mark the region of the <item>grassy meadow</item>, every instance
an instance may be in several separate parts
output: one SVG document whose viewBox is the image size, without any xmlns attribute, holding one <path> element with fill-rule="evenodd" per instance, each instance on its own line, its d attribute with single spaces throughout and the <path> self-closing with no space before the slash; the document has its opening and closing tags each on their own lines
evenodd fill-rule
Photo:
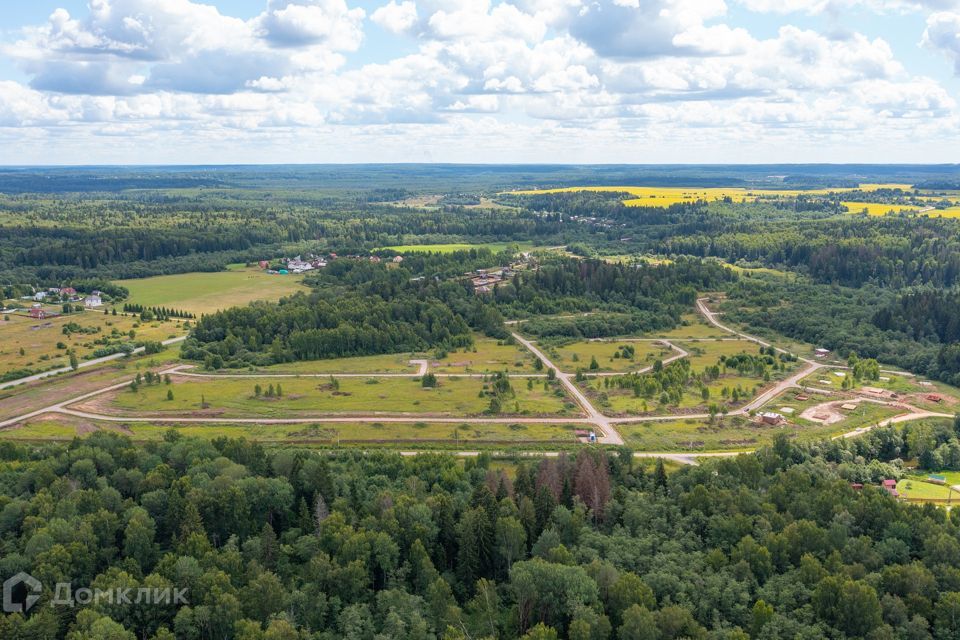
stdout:
<svg viewBox="0 0 960 640">
<path fill-rule="evenodd" d="M 106 315 L 101 311 L 86 311 L 40 320 L 17 314 L 9 314 L 0 320 L 0 375 L 21 370 L 41 371 L 70 365 L 68 351 L 73 350 L 81 361 L 92 355 L 106 341 L 112 344 L 145 340 L 158 341 L 185 334 L 180 321 L 140 323 L 135 316 Z M 130 331 L 134 331 L 134 338 L 130 338 Z M 73 331 L 68 325 L 79 330 Z"/>
<path fill-rule="evenodd" d="M 298 291 L 306 291 L 301 282 L 301 276 L 291 274 L 287 275 L 269 274 L 258 268 L 237 266 L 225 271 L 215 272 L 199 272 L 114 281 L 119 285 L 126 287 L 130 292 L 128 302 L 149 307 L 158 306 L 188 311 L 198 315 L 213 312 L 230 307 L 244 305 L 256 300 L 275 300 Z"/>
<path fill-rule="evenodd" d="M 423 388 L 416 378 L 272 378 L 228 378 L 220 376 L 196 377 L 174 376 L 172 384 L 141 385 L 136 392 L 126 389 L 108 394 L 81 406 L 109 413 L 122 414 L 282 418 L 325 415 L 364 415 L 419 414 L 445 416 L 477 416 L 486 414 L 491 399 L 482 393 L 488 384 L 480 378 L 442 378 L 436 388 Z M 502 413 L 506 415 L 577 415 L 577 411 L 555 384 L 544 390 L 544 380 L 528 389 L 525 380 L 512 380 L 515 398 L 504 399 Z M 268 386 L 281 384 L 283 396 L 267 397 Z M 258 383 L 264 392 L 259 397 L 255 393 L 255 387 Z M 167 391 L 173 392 L 173 400 L 167 398 Z"/>
</svg>

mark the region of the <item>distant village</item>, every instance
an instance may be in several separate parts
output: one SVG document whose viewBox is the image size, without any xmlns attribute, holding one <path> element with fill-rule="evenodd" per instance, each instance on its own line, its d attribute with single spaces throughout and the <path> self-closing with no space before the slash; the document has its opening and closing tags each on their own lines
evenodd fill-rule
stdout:
<svg viewBox="0 0 960 640">
<path fill-rule="evenodd" d="M 61 315 L 61 311 L 68 312 L 72 310 L 95 309 L 103 307 L 104 303 L 104 294 L 98 290 L 94 290 L 87 294 L 78 293 L 73 287 L 68 286 L 64 287 L 52 287 L 36 291 L 30 295 L 22 296 L 19 300 L 30 303 L 29 307 L 23 306 L 1 309 L 1 313 L 16 313 L 23 314 L 35 319 L 46 319 Z M 62 305 L 59 312 L 51 305 Z"/>
<path fill-rule="evenodd" d="M 299 255 L 291 258 L 282 258 L 274 261 L 262 260 L 258 262 L 258 266 L 267 273 L 279 275 L 300 274 L 323 268 L 339 257 L 350 259 L 364 259 L 363 256 L 355 255 L 339 256 L 335 253 L 331 253 L 324 256 L 309 255 L 305 257 Z M 464 273 L 463 276 L 470 280 L 475 294 L 480 295 L 491 293 L 496 285 L 510 278 L 519 271 L 529 268 L 533 260 L 528 253 L 523 253 L 513 262 L 507 266 L 503 266 L 480 269 Z M 375 254 L 364 258 L 373 263 L 380 263 L 384 262 L 399 264 L 404 261 L 404 256 L 382 257 Z"/>
</svg>

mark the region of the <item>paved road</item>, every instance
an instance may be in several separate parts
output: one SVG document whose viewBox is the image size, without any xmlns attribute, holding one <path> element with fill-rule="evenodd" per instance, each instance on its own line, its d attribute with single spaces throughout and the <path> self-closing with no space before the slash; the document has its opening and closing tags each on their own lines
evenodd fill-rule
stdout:
<svg viewBox="0 0 960 640">
<path fill-rule="evenodd" d="M 11 381 L 0 384 L 0 390 L 9 388 L 64 373 L 72 371 L 71 367 L 67 366 L 47 371 Z M 96 365 L 126 357 L 124 353 L 118 353 L 107 356 L 83 361 L 78 364 L 78 368 L 84 368 Z M 164 346 L 168 346 L 186 340 L 186 335 L 161 341 Z M 144 351 L 143 347 L 134 348 L 133 354 L 137 354 Z"/>
</svg>

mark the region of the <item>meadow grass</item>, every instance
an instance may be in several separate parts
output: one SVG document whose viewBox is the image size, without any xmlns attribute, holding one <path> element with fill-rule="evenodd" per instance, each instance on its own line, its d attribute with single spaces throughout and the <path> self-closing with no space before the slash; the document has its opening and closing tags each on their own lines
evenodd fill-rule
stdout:
<svg viewBox="0 0 960 640">
<path fill-rule="evenodd" d="M 424 414 L 450 416 L 484 415 L 490 404 L 490 398 L 480 395 L 487 383 L 480 378 L 442 378 L 436 388 L 423 388 L 418 378 L 335 378 L 336 385 L 325 379 L 310 378 L 258 379 L 252 376 L 239 379 L 210 376 L 204 378 L 173 376 L 173 384 L 141 385 L 137 391 L 123 390 L 111 393 L 106 407 L 98 401 L 97 408 L 121 414 L 204 415 L 223 417 L 287 417 L 326 415 Z M 516 378 L 512 383 L 516 396 L 503 402 L 503 414 L 532 415 L 573 415 L 567 397 L 557 394 L 555 385 L 545 390 L 542 383 L 527 390 L 526 382 Z M 270 384 L 282 386 L 283 397 L 265 397 Z M 257 398 L 254 387 L 259 383 L 264 394 Z M 167 390 L 173 392 L 174 400 L 167 400 Z"/>
<path fill-rule="evenodd" d="M 142 340 L 159 341 L 172 337 L 182 335 L 186 332 L 179 321 L 140 323 L 136 316 L 106 315 L 101 311 L 92 310 L 40 320 L 14 314 L 8 314 L 9 320 L 0 319 L 0 374 L 23 369 L 41 371 L 70 365 L 68 351 L 74 350 L 81 361 L 92 355 L 94 351 L 103 346 L 94 342 L 108 336 L 113 343 L 138 341 Z M 72 333 L 66 336 L 62 329 L 71 322 L 85 329 L 100 329 L 99 333 Z M 131 330 L 135 331 L 135 338 L 128 337 Z"/>
<path fill-rule="evenodd" d="M 149 307 L 158 306 L 187 311 L 199 315 L 259 300 L 274 301 L 298 291 L 308 291 L 301 283 L 301 276 L 291 274 L 287 275 L 269 274 L 258 268 L 243 267 L 217 272 L 199 272 L 114 281 L 119 285 L 126 287 L 130 292 L 128 302 Z"/>
<path fill-rule="evenodd" d="M 473 347 L 448 352 L 441 358 L 426 357 L 430 364 L 430 369 L 437 373 L 489 373 L 499 371 L 522 373 L 533 373 L 533 356 L 518 344 L 507 344 L 502 341 L 476 334 Z"/>
<path fill-rule="evenodd" d="M 201 425 L 159 425 L 146 422 L 123 425 L 89 423 L 75 424 L 67 420 L 33 419 L 18 428 L 0 431 L 0 440 L 36 441 L 41 440 L 71 440 L 75 437 L 86 437 L 98 430 L 111 431 L 126 435 L 137 441 L 159 441 L 170 429 L 184 436 L 213 439 L 221 437 L 242 438 L 264 443 L 341 444 L 356 442 L 376 444 L 429 442 L 453 446 L 486 443 L 519 444 L 524 443 L 573 444 L 577 442 L 574 430 L 580 425 L 548 424 L 471 424 L 468 419 L 461 423 L 432 423 L 428 421 L 404 423 L 325 423 L 321 421 L 279 425 L 262 424 L 256 425 L 205 424 Z"/>
<path fill-rule="evenodd" d="M 693 369 L 697 371 L 701 370 L 705 367 L 719 364 L 720 356 L 731 356 L 746 353 L 756 356 L 759 352 L 760 346 L 752 341 L 737 339 L 726 339 L 712 339 L 676 341 L 675 344 L 689 352 L 689 360 Z"/>
<path fill-rule="evenodd" d="M 577 341 L 557 346 L 548 347 L 548 356 L 562 371 L 572 373 L 581 368 L 588 372 L 624 372 L 635 371 L 650 366 L 657 360 L 665 359 L 677 353 L 668 347 L 641 341 L 596 340 L 594 341 Z M 613 357 L 620 352 L 620 347 L 629 345 L 635 348 L 635 355 L 633 359 Z M 598 369 L 593 370 L 589 369 L 592 357 L 597 359 Z"/>
</svg>

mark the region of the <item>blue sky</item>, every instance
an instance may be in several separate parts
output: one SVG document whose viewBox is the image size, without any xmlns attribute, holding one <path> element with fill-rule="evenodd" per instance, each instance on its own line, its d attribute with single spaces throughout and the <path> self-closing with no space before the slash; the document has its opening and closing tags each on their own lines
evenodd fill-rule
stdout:
<svg viewBox="0 0 960 640">
<path fill-rule="evenodd" d="M 6 4 L 0 19 L 0 164 L 307 162 L 954 162 L 960 128 L 960 0 L 230 0 L 38 0 Z"/>
</svg>

